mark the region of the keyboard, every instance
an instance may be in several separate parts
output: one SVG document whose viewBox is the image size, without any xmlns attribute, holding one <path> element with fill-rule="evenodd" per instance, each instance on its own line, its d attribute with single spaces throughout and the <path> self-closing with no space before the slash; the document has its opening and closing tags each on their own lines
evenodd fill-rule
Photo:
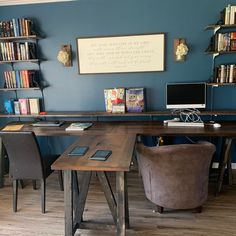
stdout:
<svg viewBox="0 0 236 236">
<path fill-rule="evenodd" d="M 170 127 L 204 127 L 204 123 L 202 122 L 180 122 L 172 121 L 174 122 L 169 122 L 166 124 Z"/>
</svg>

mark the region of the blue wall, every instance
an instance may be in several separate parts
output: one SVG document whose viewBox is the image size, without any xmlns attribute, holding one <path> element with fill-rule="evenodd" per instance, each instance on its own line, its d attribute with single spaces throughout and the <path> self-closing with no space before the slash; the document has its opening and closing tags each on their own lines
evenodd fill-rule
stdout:
<svg viewBox="0 0 236 236">
<path fill-rule="evenodd" d="M 39 40 L 40 56 L 46 60 L 41 63 L 42 76 L 50 86 L 44 90 L 46 111 L 105 111 L 103 92 L 104 88 L 117 87 L 145 87 L 147 91 L 147 110 L 165 110 L 165 86 L 167 82 L 200 81 L 207 81 L 212 73 L 212 56 L 204 54 L 213 31 L 203 31 L 206 25 L 217 22 L 219 18 L 219 13 L 229 2 L 225 0 L 219 0 L 215 1 L 209 0 L 180 0 L 176 1 L 170 0 L 80 0 L 75 2 L 39 4 L 0 7 L 0 21 L 24 17 L 34 18 L 38 29 L 45 38 Z M 143 73 L 88 75 L 78 75 L 76 44 L 76 37 L 94 36 L 138 34 L 162 32 L 166 33 L 166 72 Z M 236 99 L 235 86 L 214 88 L 214 109 L 236 109 L 236 103 L 230 101 Z M 185 63 L 175 63 L 173 57 L 173 40 L 180 37 L 187 39 L 190 50 Z M 71 44 L 73 52 L 73 68 L 64 68 L 56 59 L 59 48 L 63 44 Z M 220 60 L 230 60 L 235 63 L 235 55 L 229 56 L 221 56 Z M 16 64 L 16 68 L 32 68 L 36 65 L 20 64 Z M 1 78 L 2 72 L 8 66 L 0 66 Z M 208 100 L 208 108 L 211 105 Z M 31 96 L 36 96 L 36 92 Z"/>
</svg>

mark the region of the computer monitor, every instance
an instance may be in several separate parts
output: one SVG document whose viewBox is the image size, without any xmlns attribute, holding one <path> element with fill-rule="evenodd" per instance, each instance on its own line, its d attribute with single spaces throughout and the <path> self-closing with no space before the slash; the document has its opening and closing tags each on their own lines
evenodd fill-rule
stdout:
<svg viewBox="0 0 236 236">
<path fill-rule="evenodd" d="M 206 106 L 206 83 L 168 83 L 166 87 L 166 108 L 169 109 L 178 109 L 197 108 L 205 108 Z"/>
</svg>

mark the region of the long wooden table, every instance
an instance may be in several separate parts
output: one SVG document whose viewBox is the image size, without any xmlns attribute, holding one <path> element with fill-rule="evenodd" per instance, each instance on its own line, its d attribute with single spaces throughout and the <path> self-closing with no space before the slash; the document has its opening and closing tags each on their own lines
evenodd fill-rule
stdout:
<svg viewBox="0 0 236 236">
<path fill-rule="evenodd" d="M 111 134 L 119 134 L 123 135 L 132 134 L 138 135 L 159 136 L 173 136 L 206 137 L 223 137 L 224 141 L 221 158 L 223 159 L 220 162 L 218 182 L 216 193 L 219 193 L 221 188 L 225 169 L 226 162 L 230 167 L 230 160 L 231 162 L 230 154 L 231 148 L 233 141 L 236 136 L 236 122 L 221 122 L 221 128 L 215 128 L 211 125 L 206 124 L 204 128 L 200 127 L 169 127 L 163 124 L 163 122 L 145 121 L 129 121 L 116 122 L 112 122 L 93 122 L 93 126 L 87 130 L 83 131 L 73 131 L 71 132 L 65 131 L 65 128 L 69 126 L 70 122 L 66 123 L 60 127 L 32 127 L 30 124 L 32 123 L 23 123 L 25 124 L 22 130 L 27 131 L 34 131 L 37 136 L 65 136 L 72 135 L 79 136 L 88 135 Z M 228 182 L 233 182 L 230 178 Z M 0 173 L 0 177 L 2 177 L 2 173 Z"/>
<path fill-rule="evenodd" d="M 94 171 L 103 174 L 99 174 L 100 178 L 106 179 L 105 171 L 115 171 L 117 179 L 117 190 L 120 194 L 118 201 L 120 204 L 117 209 L 114 204 L 110 199 L 110 209 L 111 209 L 114 221 L 117 221 L 117 229 L 118 235 L 124 235 L 127 222 L 123 218 L 127 212 L 125 205 L 126 200 L 124 200 L 126 195 L 125 178 L 125 174 L 128 170 L 134 146 L 134 142 L 136 135 L 166 136 L 211 137 L 223 137 L 224 139 L 222 154 L 222 158 L 220 162 L 218 182 L 216 191 L 217 195 L 220 191 L 222 185 L 226 164 L 231 165 L 230 151 L 233 141 L 236 136 L 236 122 L 221 122 L 221 128 L 215 128 L 211 125 L 205 125 L 205 127 L 169 127 L 160 122 L 149 121 L 131 122 L 93 122 L 93 126 L 84 131 L 72 132 L 65 131 L 65 128 L 71 123 L 67 123 L 60 127 L 33 127 L 29 124 L 25 124 L 22 130 L 27 131 L 34 131 L 37 136 L 59 136 L 72 135 L 81 136 L 77 144 L 88 144 L 94 152 L 96 144 L 100 149 L 103 148 L 110 149 L 114 146 L 116 151 L 112 154 L 117 158 L 118 162 L 106 162 L 93 166 L 95 162 L 87 161 L 84 160 L 92 153 L 88 152 L 85 157 L 77 160 L 67 157 L 68 149 L 53 167 L 55 169 L 61 169 L 66 171 L 65 177 L 66 183 L 65 188 L 65 200 L 67 204 L 66 208 L 70 209 L 66 213 L 66 235 L 72 235 L 76 228 L 80 225 L 82 217 L 84 202 L 83 202 L 86 196 L 86 189 L 90 182 L 83 182 L 81 192 L 79 196 L 80 205 L 82 208 L 76 209 L 76 218 L 74 219 L 72 215 L 73 203 L 72 204 L 73 194 L 75 195 L 73 177 L 73 171 L 78 170 L 88 172 Z M 127 155 L 122 151 L 124 146 L 127 151 L 129 148 L 128 155 Z M 121 165 L 123 162 L 127 157 L 127 161 L 124 166 Z M 100 138 L 104 138 L 104 142 L 98 142 Z M 88 175 L 86 179 L 90 179 L 90 174 L 86 174 Z M 110 165 L 116 163 L 115 168 Z M 117 210 L 117 214 L 115 214 L 114 208 Z M 232 183 L 232 178 L 228 180 Z M 127 141 L 130 139 L 131 143 Z"/>
<path fill-rule="evenodd" d="M 104 133 L 103 135 L 85 135 L 81 137 L 62 154 L 58 160 L 52 165 L 52 169 L 57 170 L 64 170 L 64 184 L 65 188 L 64 190 L 65 212 L 65 236 L 73 236 L 75 232 L 81 226 L 84 208 L 90 182 L 92 172 L 96 172 L 108 203 L 114 222 L 117 228 L 117 235 L 125 235 L 126 228 L 129 227 L 128 197 L 127 192 L 126 172 L 129 171 L 136 139 L 136 135 L 134 134 L 125 135 L 113 134 L 108 134 Z M 95 150 L 111 150 L 112 152 L 111 156 L 105 161 L 97 161 L 88 159 L 94 154 Z M 79 157 L 69 156 L 68 154 L 75 146 L 88 146 L 89 148 L 88 152 L 83 156 Z M 116 172 L 116 184 L 117 198 L 115 199 L 109 180 L 107 177 L 106 172 L 112 172 Z M 77 179 L 74 171 L 80 171 L 83 175 L 81 179 L 79 191 L 78 192 Z"/>
</svg>

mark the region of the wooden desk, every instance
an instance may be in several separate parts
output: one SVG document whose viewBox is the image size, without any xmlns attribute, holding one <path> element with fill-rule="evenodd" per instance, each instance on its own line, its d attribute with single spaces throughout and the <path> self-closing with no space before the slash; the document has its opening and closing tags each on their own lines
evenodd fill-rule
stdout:
<svg viewBox="0 0 236 236">
<path fill-rule="evenodd" d="M 129 225 L 128 198 L 126 178 L 126 174 L 129 170 L 136 139 L 136 134 L 123 135 L 112 133 L 114 134 L 107 134 L 105 133 L 101 135 L 86 135 L 82 136 L 62 154 L 60 158 L 52 165 L 52 169 L 57 170 L 64 170 L 64 182 L 65 220 L 65 236 L 71 236 L 75 234 L 76 229 L 80 227 L 82 219 L 84 208 L 89 186 L 92 171 L 96 172 L 108 203 L 114 222 L 117 228 L 117 235 L 126 235 L 126 229 Z M 98 149 L 112 150 L 112 155 L 105 161 L 98 161 L 90 160 L 89 157 Z M 90 146 L 88 151 L 83 157 L 76 157 L 68 156 L 68 154 L 74 147 L 79 145 L 84 146 Z M 106 174 L 108 171 L 112 171 L 116 172 L 116 183 L 117 199 L 115 199 L 113 192 Z M 79 171 L 83 173 L 83 177 L 80 186 L 80 191 L 78 191 L 76 178 L 74 172 Z"/>
<path fill-rule="evenodd" d="M 222 185 L 226 162 L 230 166 L 230 152 L 233 140 L 236 136 L 236 122 L 221 122 L 221 128 L 215 128 L 211 125 L 205 125 L 205 128 L 199 127 L 170 127 L 163 125 L 163 122 L 145 121 L 137 121 L 127 122 L 124 121 L 120 122 L 93 122 L 93 126 L 88 129 L 89 130 L 74 132 L 76 131 L 70 132 L 64 130 L 71 123 L 66 123 L 60 127 L 33 127 L 26 123 L 22 130 L 27 131 L 34 131 L 37 136 L 52 136 L 75 135 L 77 136 L 90 135 L 111 134 L 128 135 L 128 134 L 137 135 L 166 136 L 186 136 L 219 137 L 224 137 L 225 141 L 223 146 L 221 163 L 219 169 L 218 185 L 217 187 L 216 194 L 219 193 Z M 229 182 L 233 181 L 230 178 Z"/>
<path fill-rule="evenodd" d="M 93 122 L 93 126 L 84 131 L 70 131 L 72 132 L 65 131 L 65 127 L 69 126 L 70 122 L 66 123 L 60 127 L 32 127 L 29 123 L 23 122 L 25 124 L 21 131 L 34 131 L 37 136 L 58 136 L 71 135 L 80 136 L 86 134 L 97 135 L 105 133 L 108 134 L 136 134 L 156 136 L 187 136 L 222 137 L 236 137 L 236 122 L 220 122 L 222 126 L 221 128 L 215 128 L 211 125 L 205 125 L 205 128 L 199 127 L 169 127 L 163 124 L 163 122 L 157 121 L 123 121 L 119 122 Z"/>
</svg>

